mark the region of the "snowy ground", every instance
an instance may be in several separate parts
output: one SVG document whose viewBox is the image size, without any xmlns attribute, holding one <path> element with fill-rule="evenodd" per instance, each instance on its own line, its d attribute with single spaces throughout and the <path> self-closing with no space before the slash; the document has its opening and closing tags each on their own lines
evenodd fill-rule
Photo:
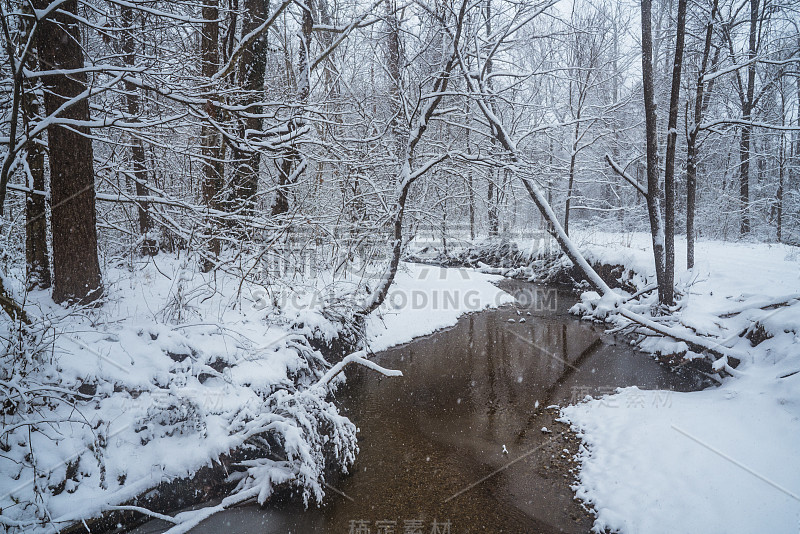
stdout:
<svg viewBox="0 0 800 534">
<path fill-rule="evenodd" d="M 372 316 L 367 325 L 367 338 L 369 350 L 380 351 L 395 345 L 408 342 L 417 337 L 430 334 L 440 329 L 453 325 L 462 313 L 479 311 L 488 307 L 494 307 L 515 301 L 511 295 L 497 288 L 490 282 L 502 280 L 501 276 L 480 273 L 472 269 L 448 269 L 428 265 L 405 263 L 398 274 L 380 313 Z"/>
<path fill-rule="evenodd" d="M 321 498 L 324 451 L 333 448 L 340 465 L 348 466 L 356 453 L 355 427 L 314 386 L 329 366 L 308 343 L 310 337 L 330 341 L 340 327 L 321 310 L 332 303 L 331 283 L 323 276 L 278 287 L 264 287 L 221 272 L 215 276 L 199 273 L 194 262 L 163 254 L 150 261 L 132 265 L 107 266 L 104 275 L 108 297 L 102 307 L 67 310 L 54 304 L 45 291 L 23 295 L 11 276 L 5 279 L 34 320 L 35 339 L 19 337 L 5 315 L 0 323 L 2 370 L 0 389 L 5 396 L 0 461 L 0 524 L 26 532 L 39 528 L 51 530 L 110 509 L 168 480 L 186 477 L 249 440 L 270 432 L 282 442 L 289 461 L 252 461 L 237 489 L 259 498 L 268 496 L 274 484 L 293 480 L 309 501 Z M 367 321 L 368 349 L 376 351 L 455 323 L 461 313 L 499 304 L 512 298 L 489 283 L 497 277 L 476 272 L 403 264 L 389 301 Z"/>
<path fill-rule="evenodd" d="M 701 392 L 669 394 L 664 402 L 652 403 L 636 387 L 563 409 L 562 414 L 584 438 L 577 495 L 597 510 L 595 529 L 648 534 L 683 532 L 712 533 L 796 533 L 800 528 L 800 396 L 800 301 L 791 297 L 800 297 L 800 255 L 795 247 L 748 243 L 698 242 L 696 267 L 690 272 L 685 269 L 685 243 L 677 241 L 677 286 L 681 293 L 672 326 L 720 339 L 720 343 L 746 354 L 733 377 L 724 378 L 722 386 Z M 580 236 L 578 240 L 588 259 L 624 265 L 636 273 L 633 280 L 640 288 L 655 280 L 648 234 L 612 235 L 594 234 Z M 647 337 L 640 345 L 647 350 L 668 354 L 686 349 L 685 345 Z M 759 323 L 768 338 L 755 345 L 741 334 Z M 789 302 L 778 307 L 768 305 Z"/>
</svg>

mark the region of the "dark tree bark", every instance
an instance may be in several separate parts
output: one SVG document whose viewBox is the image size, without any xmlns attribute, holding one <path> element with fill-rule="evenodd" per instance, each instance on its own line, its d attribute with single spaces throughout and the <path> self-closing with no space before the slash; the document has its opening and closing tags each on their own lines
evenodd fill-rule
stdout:
<svg viewBox="0 0 800 534">
<path fill-rule="evenodd" d="M 135 192 L 137 197 L 144 197 L 148 195 L 147 180 L 146 158 L 144 146 L 140 138 L 134 135 L 131 138 L 131 158 L 133 166 L 133 175 L 135 183 Z M 133 29 L 135 23 L 134 10 L 127 6 L 121 6 L 121 17 L 123 28 L 122 49 L 125 66 L 134 67 L 136 58 L 136 44 Z M 149 235 L 152 229 L 152 221 L 149 211 L 148 203 L 140 200 L 137 204 L 139 231 L 143 239 L 140 250 L 143 255 L 155 256 L 158 252 L 157 242 Z M 127 110 L 133 122 L 137 122 L 140 111 L 140 99 L 137 86 L 126 80 L 125 85 Z"/>
<path fill-rule="evenodd" d="M 673 288 L 666 285 L 665 264 L 665 239 L 660 202 L 656 105 L 654 92 L 653 51 L 651 13 L 652 9 L 651 0 L 642 0 L 641 6 L 642 34 L 642 66 L 646 132 L 646 151 L 647 197 L 648 214 L 650 223 L 659 299 L 659 303 L 663 305 L 671 304 L 673 300 Z"/>
<path fill-rule="evenodd" d="M 30 289 L 36 288 L 45 289 L 51 286 L 50 260 L 47 245 L 46 197 L 43 193 L 45 189 L 45 151 L 40 139 L 33 139 L 28 144 L 26 158 L 31 180 L 30 187 L 34 190 L 26 195 L 26 252 L 27 284 Z M 36 102 L 32 95 L 26 94 L 25 99 L 26 113 L 38 114 Z"/>
<path fill-rule="evenodd" d="M 402 166 L 404 161 L 405 142 L 408 134 L 408 126 L 403 115 L 404 105 L 402 91 L 402 66 L 403 62 L 400 32 L 401 28 L 397 13 L 397 6 L 395 0 L 385 0 L 386 22 L 387 27 L 386 44 L 386 67 L 389 77 L 389 111 L 390 115 L 389 129 L 391 133 L 390 145 L 391 157 L 394 158 L 394 163 L 398 168 Z"/>
<path fill-rule="evenodd" d="M 664 285 L 666 293 L 661 304 L 672 304 L 674 298 L 673 294 L 674 280 L 674 263 L 675 251 L 674 247 L 675 225 L 675 161 L 678 132 L 677 127 L 680 97 L 680 89 L 684 49 L 687 0 L 679 0 L 678 5 L 675 52 L 674 56 L 668 120 L 667 147 L 666 147 L 664 188 L 665 196 L 665 244 Z"/>
<path fill-rule="evenodd" d="M 97 239 L 93 161 L 93 151 L 88 128 L 81 126 L 64 127 L 55 123 L 48 128 L 51 195 L 51 212 L 53 251 L 53 299 L 57 302 L 89 303 L 102 295 L 102 283 L 97 251 Z M 49 18 L 39 23 L 43 26 L 37 31 L 37 43 L 41 61 L 44 67 L 54 70 L 78 70 L 84 67 L 79 25 L 76 21 L 77 0 L 68 0 Z M 69 75 L 53 74 L 42 78 L 45 89 L 45 107 L 48 115 L 53 115 L 68 101 L 82 94 L 87 88 L 86 73 L 76 72 Z M 59 112 L 59 117 L 87 122 L 90 118 L 88 98 L 81 98 Z M 34 4 L 37 9 L 45 9 L 50 3 L 46 0 L 35 0 Z"/>
<path fill-rule="evenodd" d="M 38 288 L 45 289 L 51 287 L 50 258 L 48 253 L 45 184 L 45 151 L 42 139 L 38 137 L 29 141 L 26 147 L 26 161 L 29 174 L 29 186 L 33 191 L 26 194 L 26 274 L 28 289 Z M 21 98 L 23 119 L 26 129 L 30 130 L 30 122 L 40 115 L 40 104 L 31 86 L 23 85 L 24 93 Z M 25 60 L 26 67 L 33 71 L 39 70 L 37 54 L 34 50 Z M 23 29 L 21 43 L 27 42 L 34 24 L 26 24 Z"/>
<path fill-rule="evenodd" d="M 204 123 L 201 129 L 201 146 L 203 173 L 202 194 L 206 206 L 213 209 L 219 209 L 223 206 L 221 196 L 223 187 L 224 167 L 221 160 L 221 134 L 210 124 Z M 206 83 L 210 83 L 213 75 L 219 70 L 219 23 L 217 19 L 219 15 L 218 0 L 203 0 L 202 16 L 205 21 L 202 25 L 201 34 L 201 73 Z M 216 231 L 214 222 L 209 217 L 204 230 L 205 238 L 208 244 L 208 251 L 214 258 L 220 254 L 220 240 L 214 235 Z M 205 111 L 211 121 L 219 121 L 219 108 L 210 101 L 215 95 L 209 94 Z M 202 263 L 202 270 L 207 271 L 213 269 L 213 262 L 207 257 Z"/>
<path fill-rule="evenodd" d="M 577 149 L 579 140 L 579 126 L 581 122 L 576 122 L 571 147 L 567 194 L 565 202 L 564 225 L 563 224 L 564 231 L 567 236 L 569 235 L 569 222 L 571 201 L 574 188 L 574 183 L 576 168 Z M 576 119 L 580 121 L 581 111 L 579 107 Z"/>
<path fill-rule="evenodd" d="M 712 45 L 713 30 L 718 4 L 717 0 L 714 0 L 709 21 L 706 28 L 703 53 L 697 80 L 694 105 L 693 127 L 688 131 L 687 144 L 687 207 L 686 222 L 687 244 L 687 268 L 691 270 L 694 266 L 695 246 L 695 222 L 697 179 L 697 144 L 699 132 L 699 127 L 707 102 L 705 94 L 705 84 L 703 79 L 708 69 L 708 62 Z M 719 51 L 717 47 L 714 63 L 716 64 Z"/>
<path fill-rule="evenodd" d="M 268 32 L 261 33 L 253 43 L 242 52 L 238 67 L 238 77 L 241 88 L 247 92 L 243 104 L 250 104 L 263 100 L 268 42 Z M 262 154 L 257 150 L 236 154 L 238 162 L 233 179 L 232 198 L 235 204 L 239 204 L 247 211 L 252 211 L 255 207 L 255 199 L 258 187 L 258 175 Z M 244 18 L 242 24 L 242 34 L 247 35 L 259 27 L 267 18 L 269 11 L 269 0 L 244 0 Z M 241 122 L 245 131 L 261 131 L 263 127 L 263 118 L 248 116 Z M 260 115 L 263 111 L 262 105 L 251 105 L 247 112 L 252 115 Z"/>
</svg>

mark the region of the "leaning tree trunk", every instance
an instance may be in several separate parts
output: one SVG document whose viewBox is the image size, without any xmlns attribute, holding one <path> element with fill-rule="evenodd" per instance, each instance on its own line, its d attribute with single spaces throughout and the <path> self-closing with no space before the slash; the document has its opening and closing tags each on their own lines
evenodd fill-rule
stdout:
<svg viewBox="0 0 800 534">
<path fill-rule="evenodd" d="M 658 289 L 659 303 L 663 305 L 671 304 L 673 300 L 673 291 L 672 286 L 667 286 L 665 248 L 665 239 L 659 191 L 658 149 L 656 107 L 654 88 L 652 28 L 651 19 L 651 0 L 642 0 L 641 14 L 642 24 L 642 66 L 646 132 L 647 192 L 647 202 L 653 248 L 654 259 Z"/>
<path fill-rule="evenodd" d="M 375 288 L 356 314 L 361 317 L 365 317 L 377 309 L 384 301 L 396 275 L 403 247 L 403 219 L 409 191 L 414 182 L 436 163 L 428 162 L 413 172 L 411 167 L 415 149 L 429 127 L 430 122 L 448 87 L 450 76 L 457 63 L 459 53 L 458 48 L 461 35 L 460 30 L 452 38 L 451 55 L 435 79 L 431 92 L 434 96 L 425 103 L 413 126 L 408 132 L 406 141 L 402 146 L 403 157 L 397 179 L 397 197 L 392 207 L 392 254 L 389 265 Z M 462 0 L 457 21 L 459 29 L 463 23 L 467 2 Z M 400 80 L 398 75 L 394 80 Z"/>
<path fill-rule="evenodd" d="M 87 126 L 72 126 L 68 128 L 57 124 L 48 126 L 53 254 L 53 299 L 57 302 L 72 302 L 89 303 L 102 295 L 102 283 L 97 251 L 97 238 L 92 144 Z M 37 32 L 37 42 L 41 62 L 52 71 L 73 71 L 70 75 L 55 73 L 42 78 L 45 89 L 45 107 L 48 115 L 52 117 L 69 99 L 77 100 L 59 113 L 59 117 L 76 121 L 89 121 L 89 99 L 79 97 L 87 88 L 87 77 L 83 69 L 84 61 L 77 18 L 77 0 L 67 0 L 47 19 L 40 21 L 41 27 Z M 34 4 L 37 9 L 46 9 L 50 3 L 46 0 L 35 0 Z"/>
</svg>

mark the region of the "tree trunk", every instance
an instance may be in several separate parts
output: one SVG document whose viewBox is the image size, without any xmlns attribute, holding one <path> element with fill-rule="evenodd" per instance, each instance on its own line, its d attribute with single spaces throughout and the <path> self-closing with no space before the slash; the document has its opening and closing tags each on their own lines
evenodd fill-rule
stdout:
<svg viewBox="0 0 800 534">
<path fill-rule="evenodd" d="M 263 99 L 266 70 L 266 62 L 268 42 L 268 32 L 261 33 L 253 43 L 242 52 L 238 68 L 238 79 L 241 86 L 246 93 L 243 104 L 252 104 L 248 109 L 248 114 L 257 115 L 263 114 L 263 106 L 253 104 Z M 235 204 L 240 204 L 246 213 L 254 210 L 258 184 L 258 175 L 262 154 L 257 150 L 236 154 L 238 162 L 233 178 L 232 191 L 232 198 Z M 247 35 L 263 24 L 269 13 L 269 0 L 244 0 L 244 18 L 242 24 L 242 35 Z M 263 127 L 263 118 L 249 116 L 242 120 L 245 137 L 249 131 L 261 131 Z M 235 210 L 238 206 L 232 206 Z"/>
<path fill-rule="evenodd" d="M 784 180 L 786 160 L 785 155 L 785 133 L 782 132 L 781 135 L 779 161 L 779 181 L 776 193 L 776 237 L 778 242 L 782 243 L 782 220 L 783 212 Z"/>
<path fill-rule="evenodd" d="M 563 227 L 564 231 L 567 236 L 569 235 L 569 225 L 570 207 L 574 184 L 576 165 L 577 150 L 579 135 L 579 126 L 581 122 L 576 122 L 573 140 L 571 147 L 570 161 L 568 181 L 568 186 L 565 204 L 564 224 Z M 577 114 L 576 120 L 580 121 L 580 108 Z"/>
<path fill-rule="evenodd" d="M 695 254 L 695 222 L 697 179 L 697 143 L 700 125 L 706 104 L 705 85 L 703 78 L 707 71 L 713 35 L 713 30 L 718 4 L 716 0 L 712 4 L 711 16 L 706 30 L 703 53 L 696 86 L 693 125 L 690 129 L 687 138 L 687 212 L 686 216 L 687 252 L 687 268 L 691 270 L 694 266 Z M 716 49 L 714 64 L 716 64 L 720 48 Z"/>
<path fill-rule="evenodd" d="M 50 261 L 47 246 L 46 198 L 43 193 L 45 189 L 45 152 L 38 138 L 29 143 L 26 155 L 26 161 L 30 176 L 29 186 L 33 191 L 28 193 L 26 197 L 26 251 L 27 285 L 29 289 L 37 288 L 44 289 L 51 287 Z M 35 112 L 35 102 L 28 102 L 28 109 Z"/>
<path fill-rule="evenodd" d="M 29 187 L 34 191 L 27 194 L 26 203 L 26 248 L 27 286 L 31 289 L 36 288 L 45 289 L 51 286 L 50 262 L 47 245 L 46 197 L 42 193 L 45 189 L 45 150 L 40 144 L 40 139 L 30 141 L 27 149 L 26 160 L 30 175 Z"/>
<path fill-rule="evenodd" d="M 310 55 L 311 37 L 314 23 L 310 4 L 311 0 L 304 0 L 304 3 L 299 3 L 302 10 L 302 18 L 300 34 L 300 42 L 297 69 L 297 80 L 296 95 L 297 103 L 303 106 L 307 104 L 310 91 Z M 290 207 L 289 196 L 289 190 L 297 180 L 299 175 L 302 171 L 302 158 L 297 146 L 298 139 L 293 139 L 281 160 L 278 168 L 279 172 L 279 185 L 272 211 L 273 216 L 279 216 L 288 213 Z M 304 126 L 303 110 L 293 111 L 288 123 L 288 129 L 290 133 Z"/>
<path fill-rule="evenodd" d="M 653 60 L 652 51 L 651 0 L 642 0 L 641 8 L 642 30 L 642 68 L 646 131 L 647 188 L 648 194 L 646 198 L 650 223 L 659 299 L 659 303 L 663 305 L 671 304 L 673 300 L 673 288 L 666 285 L 667 279 L 665 273 L 665 239 L 660 201 L 658 159 L 658 149 L 656 107 L 654 88 Z"/>
<path fill-rule="evenodd" d="M 143 197 L 148 195 L 146 161 L 145 150 L 141 139 L 134 135 L 131 139 L 131 157 L 133 165 L 133 175 L 135 182 L 135 192 L 137 197 Z M 132 8 L 127 6 L 121 6 L 121 17 L 124 30 L 122 46 L 123 57 L 126 67 L 135 67 L 135 40 L 133 29 L 135 23 L 134 12 Z M 157 243 L 149 234 L 153 228 L 148 203 L 144 201 L 137 201 L 139 231 L 142 237 L 141 254 L 153 256 L 158 253 Z M 127 110 L 132 122 L 137 122 L 140 111 L 140 101 L 138 89 L 133 83 L 126 81 L 125 85 Z"/>
<path fill-rule="evenodd" d="M 498 236 L 499 232 L 498 199 L 498 195 L 496 192 L 499 175 L 499 170 L 491 169 L 488 174 L 487 203 L 488 235 L 492 237 Z M 492 112 L 497 113 L 497 109 L 495 100 L 493 96 L 493 82 L 491 77 L 493 70 L 493 62 L 491 57 L 487 57 L 484 67 L 486 74 L 486 84 L 489 94 L 489 101 Z M 491 0 L 485 0 L 483 16 L 484 16 L 485 31 L 488 39 L 492 34 L 492 7 Z M 492 139 L 493 155 L 496 151 L 496 140 Z"/>
<path fill-rule="evenodd" d="M 668 127 L 665 166 L 664 188 L 665 192 L 665 243 L 664 288 L 669 293 L 664 296 L 661 304 L 672 304 L 674 299 L 673 291 L 674 283 L 674 262 L 675 252 L 674 247 L 675 225 L 675 162 L 677 138 L 677 126 L 680 97 L 680 88 L 684 47 L 687 0 L 679 0 L 678 5 L 675 52 L 673 64 L 672 82 L 670 96 L 670 106 L 668 116 Z"/>
<path fill-rule="evenodd" d="M 744 236 L 750 232 L 749 200 L 749 174 L 751 147 L 751 127 L 747 122 L 751 120 L 754 96 L 756 67 L 755 60 L 757 49 L 758 18 L 759 10 L 759 0 L 750 0 L 750 16 L 747 79 L 746 95 L 742 105 L 742 116 L 743 122 L 740 143 L 740 164 L 739 168 L 740 180 L 740 209 L 741 213 L 740 226 L 740 234 Z"/>
<path fill-rule="evenodd" d="M 392 254 L 388 268 L 378 282 L 376 287 L 357 313 L 358 316 L 365 317 L 377 309 L 384 301 L 396 275 L 403 247 L 402 233 L 404 213 L 409 191 L 414 182 L 425 172 L 423 168 L 412 174 L 411 167 L 415 148 L 425 134 L 436 109 L 439 105 L 447 89 L 451 73 L 457 62 L 460 32 L 457 32 L 452 43 L 451 55 L 435 79 L 431 92 L 435 96 L 427 100 L 423 108 L 417 117 L 415 127 L 411 129 L 403 148 L 404 157 L 397 177 L 398 195 L 393 207 L 392 218 L 393 235 L 392 246 Z M 462 0 L 457 21 L 459 26 L 463 23 L 463 19 L 466 8 L 466 0 Z"/>
<path fill-rule="evenodd" d="M 38 288 L 45 289 L 51 287 L 50 259 L 47 246 L 47 230 L 45 186 L 45 150 L 40 137 L 30 140 L 26 148 L 26 161 L 28 173 L 29 186 L 33 191 L 26 194 L 26 270 L 27 287 L 31 289 Z M 26 125 L 33 119 L 40 115 L 40 106 L 32 87 L 26 86 L 22 101 L 23 120 Z M 32 71 L 38 70 L 39 62 L 34 52 L 25 60 L 27 67 Z M 23 33 L 24 37 L 20 43 L 28 42 L 33 24 L 26 24 Z"/>
<path fill-rule="evenodd" d="M 470 240 L 475 241 L 475 205 L 474 184 L 472 164 L 469 164 L 467 171 L 467 182 L 469 209 L 469 224 Z M 472 155 L 471 134 L 471 126 L 472 122 L 471 117 L 471 108 L 469 98 L 466 102 L 467 108 L 467 113 L 466 122 L 467 126 L 465 134 L 466 151 L 468 155 Z"/>
<path fill-rule="evenodd" d="M 203 172 L 202 194 L 205 205 L 212 209 L 220 209 L 222 205 L 221 198 L 223 186 L 224 167 L 221 158 L 221 135 L 210 123 L 204 122 L 201 128 L 201 148 Z M 218 0 L 203 0 L 202 16 L 205 21 L 202 25 L 201 40 L 201 73 L 206 83 L 211 83 L 211 78 L 219 68 L 219 45 Z M 210 255 L 216 258 L 220 252 L 220 240 L 216 236 L 217 228 L 210 216 L 203 231 Z M 219 108 L 210 101 L 217 96 L 209 93 L 205 111 L 210 121 L 218 122 L 219 118 Z M 214 267 L 211 258 L 205 258 L 201 265 L 203 271 L 209 271 Z"/>
<path fill-rule="evenodd" d="M 93 163 L 93 151 L 88 128 L 81 126 L 64 127 L 54 123 L 48 127 L 51 197 L 51 213 L 53 248 L 53 299 L 57 302 L 71 302 L 88 303 L 102 296 L 102 282 L 98 258 Z M 49 18 L 40 22 L 41 26 L 37 33 L 38 50 L 43 64 L 53 70 L 78 70 L 85 67 L 77 17 L 77 0 L 68 0 Z M 86 73 L 75 72 L 69 75 L 54 74 L 44 77 L 46 114 L 52 115 L 67 101 L 83 93 L 87 87 Z M 89 100 L 84 97 L 61 112 L 59 117 L 81 121 L 89 121 Z M 39 9 L 45 9 L 50 3 L 46 0 L 36 0 L 34 5 Z"/>
</svg>

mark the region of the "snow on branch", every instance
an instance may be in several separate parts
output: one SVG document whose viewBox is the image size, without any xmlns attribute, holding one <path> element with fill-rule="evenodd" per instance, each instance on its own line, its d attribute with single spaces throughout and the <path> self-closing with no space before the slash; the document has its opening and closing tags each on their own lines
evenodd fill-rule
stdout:
<svg viewBox="0 0 800 534">
<path fill-rule="evenodd" d="M 647 191 L 643 185 L 637 180 L 626 173 L 626 172 L 610 155 L 606 154 L 605 157 L 606 160 L 610 166 L 617 174 L 628 182 L 640 193 L 641 193 L 646 199 L 648 195 Z"/>
<path fill-rule="evenodd" d="M 402 372 L 398 370 L 393 370 L 387 369 L 365 358 L 367 351 L 358 351 L 347 356 L 334 366 L 312 387 L 315 388 L 320 388 L 324 387 L 340 373 L 341 373 L 346 366 L 352 363 L 357 363 L 373 370 L 386 376 L 395 377 L 403 376 Z"/>
</svg>

